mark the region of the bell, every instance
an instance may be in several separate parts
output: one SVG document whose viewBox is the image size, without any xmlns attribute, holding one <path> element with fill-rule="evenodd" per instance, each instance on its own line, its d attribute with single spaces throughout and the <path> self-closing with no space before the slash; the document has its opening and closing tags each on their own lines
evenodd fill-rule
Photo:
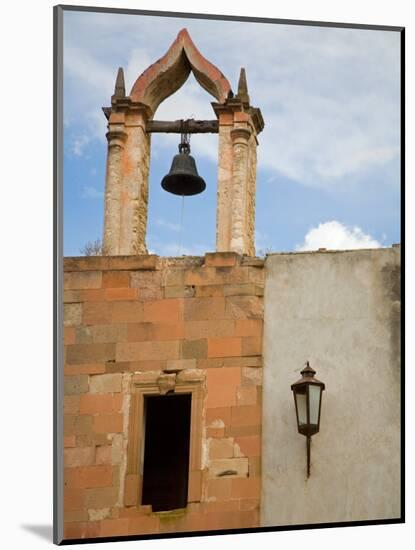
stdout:
<svg viewBox="0 0 415 550">
<path fill-rule="evenodd" d="M 199 194 L 205 190 L 206 186 L 205 182 L 198 174 L 194 158 L 190 154 L 190 147 L 188 143 L 179 143 L 179 154 L 174 156 L 169 173 L 162 179 L 161 186 L 168 192 L 178 195 L 187 196 Z"/>
</svg>

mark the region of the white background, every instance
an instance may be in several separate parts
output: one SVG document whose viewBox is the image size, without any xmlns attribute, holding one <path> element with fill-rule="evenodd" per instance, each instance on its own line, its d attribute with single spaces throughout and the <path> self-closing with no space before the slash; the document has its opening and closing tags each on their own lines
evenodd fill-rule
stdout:
<svg viewBox="0 0 415 550">
<path fill-rule="evenodd" d="M 48 0 L 2 2 L 0 40 L 1 148 L 0 195 L 1 253 L 0 286 L 2 297 L 0 304 L 1 335 L 0 394 L 0 476 L 0 544 L 7 549 L 44 548 L 51 544 L 52 504 L 52 197 L 52 2 Z M 414 211 L 413 124 L 415 19 L 411 15 L 412 2 L 405 0 L 384 1 L 354 0 L 293 0 L 279 3 L 262 0 L 248 3 L 212 0 L 208 2 L 155 0 L 145 1 L 78 1 L 73 4 L 189 12 L 406 26 L 407 124 L 407 265 L 407 419 L 407 524 L 258 534 L 116 543 L 110 548 L 194 548 L 230 548 L 234 545 L 322 549 L 376 546 L 376 550 L 413 547 L 415 536 L 415 500 L 414 481 L 415 443 L 414 428 L 415 378 L 413 372 L 414 348 L 412 341 L 414 298 L 411 282 L 414 278 L 413 251 L 415 224 L 411 216 Z M 110 547 L 95 543 L 94 549 Z"/>
</svg>

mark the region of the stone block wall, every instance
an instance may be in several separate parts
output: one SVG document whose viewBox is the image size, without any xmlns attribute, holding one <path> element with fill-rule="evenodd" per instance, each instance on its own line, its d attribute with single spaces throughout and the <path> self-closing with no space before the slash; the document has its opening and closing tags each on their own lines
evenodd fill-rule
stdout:
<svg viewBox="0 0 415 550">
<path fill-rule="evenodd" d="M 134 256 L 68 258 L 64 259 L 64 331 L 65 335 L 64 442 L 64 539 L 255 527 L 259 526 L 261 462 L 262 342 L 264 269 L 262 260 L 238 256 L 234 253 L 214 253 L 203 257 L 161 258 L 152 255 Z M 140 505 L 141 481 L 139 463 L 142 441 L 142 397 L 148 392 L 163 394 L 170 389 L 192 392 L 192 414 L 188 506 L 183 510 L 153 513 L 150 507 Z M 230 475 L 222 475 L 227 471 L 237 472 Z"/>
</svg>

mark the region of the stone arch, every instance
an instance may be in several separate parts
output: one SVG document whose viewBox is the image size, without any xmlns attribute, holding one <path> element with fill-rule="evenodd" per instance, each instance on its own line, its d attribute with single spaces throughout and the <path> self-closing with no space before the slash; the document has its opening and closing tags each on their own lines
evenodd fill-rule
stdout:
<svg viewBox="0 0 415 550">
<path fill-rule="evenodd" d="M 195 46 L 187 30 L 182 29 L 164 56 L 145 70 L 136 80 L 130 92 L 130 97 L 132 101 L 141 103 L 149 107 L 153 116 L 161 102 L 177 91 L 185 83 L 191 71 L 200 85 L 220 103 L 224 103 L 231 89 L 229 82 L 219 69 L 205 58 Z"/>
</svg>

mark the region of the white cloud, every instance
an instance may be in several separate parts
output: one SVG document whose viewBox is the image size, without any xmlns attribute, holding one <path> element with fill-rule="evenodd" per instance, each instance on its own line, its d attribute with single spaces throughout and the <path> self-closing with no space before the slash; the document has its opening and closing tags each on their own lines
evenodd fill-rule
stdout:
<svg viewBox="0 0 415 550">
<path fill-rule="evenodd" d="M 103 191 L 101 191 L 92 186 L 86 185 L 85 185 L 82 192 L 82 198 L 87 199 L 102 199 L 104 195 Z"/>
<path fill-rule="evenodd" d="M 176 232 L 180 232 L 181 227 L 180 224 L 177 224 L 173 223 L 161 218 L 156 218 L 155 220 L 155 224 L 160 227 L 164 228 L 170 231 Z"/>
<path fill-rule="evenodd" d="M 92 140 L 91 136 L 90 136 L 86 134 L 82 134 L 77 136 L 72 139 L 71 146 L 70 150 L 73 155 L 78 157 L 83 156 L 85 150 L 88 145 L 91 141 Z"/>
<path fill-rule="evenodd" d="M 235 92 L 240 66 L 246 67 L 251 103 L 261 109 L 265 122 L 265 130 L 259 137 L 259 167 L 267 169 L 277 182 L 280 175 L 313 187 L 332 187 L 344 183 L 344 177 L 352 178 L 397 158 L 399 153 L 399 34 L 390 32 L 249 23 L 117 15 L 113 14 L 77 14 L 65 14 L 65 72 L 68 88 L 65 98 L 65 119 L 95 140 L 105 140 L 105 120 L 100 107 L 109 104 L 118 66 L 125 66 L 127 94 L 141 71 L 163 55 L 181 28 L 186 26 L 200 51 L 226 75 Z M 214 118 L 210 103 L 213 99 L 191 77 L 181 89 L 162 103 L 156 117 L 172 119 L 191 117 Z M 195 153 L 217 162 L 217 136 L 194 136 Z M 177 136 L 163 135 L 153 140 L 154 156 L 177 142 Z"/>
<path fill-rule="evenodd" d="M 297 246 L 296 251 L 304 251 L 317 250 L 320 248 L 324 248 L 336 250 L 347 249 L 380 248 L 381 244 L 371 236 L 364 233 L 358 226 L 349 227 L 335 220 L 321 223 L 316 227 L 310 229 L 305 236 L 303 244 Z"/>
<path fill-rule="evenodd" d="M 135 82 L 137 78 L 154 60 L 149 57 L 149 52 L 144 49 L 144 47 L 138 48 L 137 47 L 132 49 L 129 53 L 129 57 L 127 65 L 124 67 L 124 71 L 126 90 L 127 95 Z M 115 76 L 113 76 L 114 82 L 115 84 Z"/>
<path fill-rule="evenodd" d="M 114 87 L 116 71 L 112 70 L 110 66 L 98 60 L 95 55 L 86 48 L 73 44 L 66 44 L 64 54 L 64 59 L 65 77 L 69 76 L 75 79 L 87 89 L 77 89 L 81 96 L 86 92 L 94 91 L 103 96 L 109 88 Z"/>
</svg>

